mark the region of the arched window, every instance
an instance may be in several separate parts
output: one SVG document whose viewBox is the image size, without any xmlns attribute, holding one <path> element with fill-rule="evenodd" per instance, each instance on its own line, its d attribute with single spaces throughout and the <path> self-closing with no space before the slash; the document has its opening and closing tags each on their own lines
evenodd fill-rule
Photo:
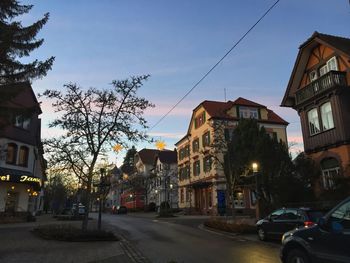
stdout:
<svg viewBox="0 0 350 263">
<path fill-rule="evenodd" d="M 29 148 L 25 146 L 21 146 L 20 148 L 19 155 L 19 161 L 18 165 L 26 167 L 28 166 L 28 160 L 29 152 Z"/>
<path fill-rule="evenodd" d="M 9 164 L 16 164 L 17 154 L 18 147 L 17 146 L 15 143 L 8 143 L 7 148 L 6 163 Z"/>
<path fill-rule="evenodd" d="M 328 190 L 330 189 L 334 189 L 335 185 L 335 180 L 338 175 L 339 177 L 340 172 L 340 168 L 339 163 L 335 158 L 326 158 L 321 161 L 322 177 L 322 179 L 323 187 Z"/>
</svg>

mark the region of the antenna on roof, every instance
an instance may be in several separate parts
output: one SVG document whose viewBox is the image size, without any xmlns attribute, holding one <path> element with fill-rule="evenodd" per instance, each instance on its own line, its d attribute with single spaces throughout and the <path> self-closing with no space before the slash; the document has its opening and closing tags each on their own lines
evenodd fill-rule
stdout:
<svg viewBox="0 0 350 263">
<path fill-rule="evenodd" d="M 226 103 L 226 88 L 224 88 L 224 100 Z M 350 0 L 349 0 L 349 1 L 350 1 Z"/>
</svg>

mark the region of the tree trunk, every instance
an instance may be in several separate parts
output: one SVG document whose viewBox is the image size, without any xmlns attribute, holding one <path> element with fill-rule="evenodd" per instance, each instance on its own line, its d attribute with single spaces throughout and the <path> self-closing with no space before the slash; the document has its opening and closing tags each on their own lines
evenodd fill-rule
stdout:
<svg viewBox="0 0 350 263">
<path fill-rule="evenodd" d="M 90 208 L 91 194 L 92 176 L 92 172 L 91 175 L 89 172 L 89 176 L 87 186 L 86 200 L 84 206 L 85 204 L 85 212 L 82 224 L 82 229 L 84 232 L 87 231 L 88 226 L 89 212 Z"/>
</svg>

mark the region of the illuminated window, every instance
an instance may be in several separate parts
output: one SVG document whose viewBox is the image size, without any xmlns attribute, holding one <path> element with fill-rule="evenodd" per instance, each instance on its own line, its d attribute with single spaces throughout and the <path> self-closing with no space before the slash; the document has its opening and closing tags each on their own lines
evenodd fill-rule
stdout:
<svg viewBox="0 0 350 263">
<path fill-rule="evenodd" d="M 18 149 L 17 145 L 13 143 L 9 143 L 7 147 L 6 162 L 6 163 L 11 164 L 16 164 L 17 155 L 17 151 Z"/>
<path fill-rule="evenodd" d="M 19 160 L 18 165 L 27 167 L 28 165 L 29 148 L 24 146 L 22 146 L 20 147 L 19 156 Z"/>
</svg>

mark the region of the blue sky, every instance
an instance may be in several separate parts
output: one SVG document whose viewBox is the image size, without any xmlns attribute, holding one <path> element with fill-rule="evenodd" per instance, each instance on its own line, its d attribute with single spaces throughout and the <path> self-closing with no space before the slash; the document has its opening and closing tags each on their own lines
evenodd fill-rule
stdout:
<svg viewBox="0 0 350 263">
<path fill-rule="evenodd" d="M 275 1 L 271 0 L 224 0 L 220 1 L 208 0 L 179 0 L 175 1 L 157 0 L 122 1 L 118 0 L 50 0 L 46 1 L 26 0 L 21 2 L 35 5 L 32 11 L 23 18 L 23 24 L 30 23 L 42 17 L 43 13 L 50 12 L 50 20 L 39 34 L 46 40 L 42 47 L 32 53 L 31 58 L 43 59 L 53 55 L 57 58 L 52 69 L 46 77 L 33 83 L 33 87 L 36 93 L 49 89 L 62 89 L 64 83 L 75 82 L 84 87 L 93 87 L 108 88 L 112 79 L 124 79 L 131 75 L 150 74 L 151 78 L 139 92 L 157 105 L 154 110 L 146 112 L 150 127 L 186 93 Z M 275 8 L 190 96 L 167 118 L 151 131 L 155 138 L 164 140 L 169 148 L 173 148 L 176 141 L 186 133 L 193 108 L 205 99 L 224 101 L 224 88 L 228 99 L 233 100 L 241 96 L 267 106 L 289 122 L 288 133 L 289 140 L 300 143 L 294 150 L 301 149 L 301 132 L 298 115 L 292 110 L 279 107 L 300 45 L 316 30 L 323 33 L 350 37 L 350 6 L 348 0 L 282 0 Z M 56 131 L 47 129 L 47 124 L 53 117 L 52 111 L 44 101 L 43 106 L 43 137 L 54 135 Z M 139 143 L 138 148 L 155 146 Z M 119 156 L 118 163 L 123 159 Z"/>
</svg>

